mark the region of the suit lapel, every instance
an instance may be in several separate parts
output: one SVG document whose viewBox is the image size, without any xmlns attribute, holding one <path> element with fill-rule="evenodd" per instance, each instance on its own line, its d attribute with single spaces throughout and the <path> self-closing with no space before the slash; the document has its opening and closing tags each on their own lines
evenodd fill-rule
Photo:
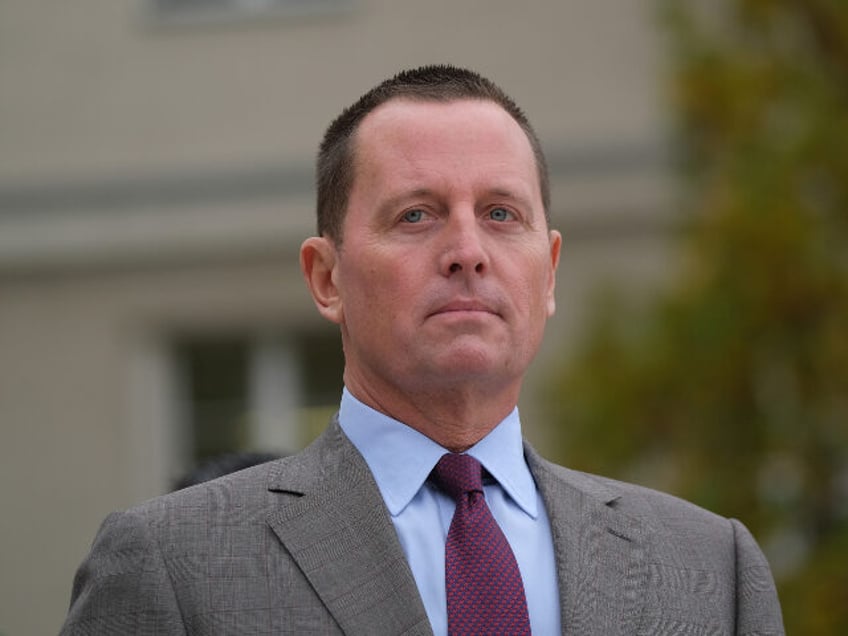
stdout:
<svg viewBox="0 0 848 636">
<path fill-rule="evenodd" d="M 271 513 L 268 522 L 344 632 L 351 634 L 373 633 L 390 634 L 431 634 L 431 629 L 413 577 L 378 489 L 364 460 L 334 421 L 325 433 L 311 447 L 282 466 L 280 471 L 272 480 L 270 490 L 291 495 L 283 498 L 285 503 Z"/>
<path fill-rule="evenodd" d="M 526 449 L 527 460 L 542 495 L 552 528 L 560 589 L 562 632 L 580 636 L 611 636 L 635 633 L 642 605 L 646 576 L 644 561 L 645 553 L 645 533 L 641 522 L 615 510 L 616 492 L 586 475 L 557 466 L 541 459 L 529 445 Z"/>
<path fill-rule="evenodd" d="M 432 634 L 420 596 L 380 493 L 364 460 L 334 422 L 310 448 L 282 463 L 268 488 L 281 494 L 283 502 L 269 513 L 268 523 L 345 633 Z M 557 565 L 563 632 L 579 636 L 610 636 L 634 633 L 643 603 L 645 572 L 645 531 L 641 522 L 615 510 L 617 492 L 586 475 L 550 464 L 527 445 L 526 457 L 544 501 L 552 528 Z"/>
</svg>

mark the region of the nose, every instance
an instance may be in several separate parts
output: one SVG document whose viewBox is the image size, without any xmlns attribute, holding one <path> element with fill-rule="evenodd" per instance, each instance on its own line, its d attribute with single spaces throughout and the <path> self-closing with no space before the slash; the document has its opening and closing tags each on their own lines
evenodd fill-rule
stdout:
<svg viewBox="0 0 848 636">
<path fill-rule="evenodd" d="M 461 273 L 467 275 L 473 274 L 482 275 L 489 269 L 489 256 L 482 237 L 483 228 L 481 228 L 476 215 L 471 212 L 463 215 L 457 214 L 453 215 L 445 228 L 446 240 L 446 245 L 442 255 L 442 271 L 445 276 L 450 277 Z"/>
</svg>

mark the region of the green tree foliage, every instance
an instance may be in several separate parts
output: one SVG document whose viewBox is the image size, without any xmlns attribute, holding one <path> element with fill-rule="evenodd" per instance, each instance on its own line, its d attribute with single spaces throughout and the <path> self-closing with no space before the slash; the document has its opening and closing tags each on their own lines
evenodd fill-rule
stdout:
<svg viewBox="0 0 848 636">
<path fill-rule="evenodd" d="M 717 0 L 699 5 L 670 0 L 662 11 L 673 51 L 672 90 L 679 127 L 686 216 L 682 262 L 671 286 L 646 308 L 637 309 L 621 297 L 608 297 L 600 304 L 575 356 L 553 375 L 549 391 L 561 460 L 572 466 L 637 481 L 675 493 L 722 514 L 741 518 L 760 539 L 776 572 L 788 634 L 848 634 L 848 3 L 843 0 Z"/>
</svg>

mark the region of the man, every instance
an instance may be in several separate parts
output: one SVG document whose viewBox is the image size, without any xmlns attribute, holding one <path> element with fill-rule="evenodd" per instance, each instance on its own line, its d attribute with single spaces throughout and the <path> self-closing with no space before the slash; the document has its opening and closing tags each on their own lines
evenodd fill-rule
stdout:
<svg viewBox="0 0 848 636">
<path fill-rule="evenodd" d="M 342 113 L 326 132 L 318 162 L 318 236 L 307 239 L 300 250 L 303 273 L 320 314 L 340 326 L 346 362 L 341 410 L 322 437 L 299 454 L 154 500 L 107 519 L 76 578 L 65 633 L 236 634 L 319 633 L 374 634 L 516 633 L 559 634 L 780 634 L 784 632 L 769 566 L 745 527 L 667 495 L 562 468 L 544 460 L 522 441 L 516 406 L 524 373 L 539 347 L 546 320 L 554 312 L 554 284 L 562 237 L 548 226 L 548 177 L 540 144 L 523 114 L 499 88 L 473 72 L 451 67 L 423 67 L 388 79 Z"/>
</svg>

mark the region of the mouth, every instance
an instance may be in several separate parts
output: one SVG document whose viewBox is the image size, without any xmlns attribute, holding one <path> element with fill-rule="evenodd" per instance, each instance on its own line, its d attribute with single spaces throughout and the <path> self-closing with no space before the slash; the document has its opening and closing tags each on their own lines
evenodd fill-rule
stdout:
<svg viewBox="0 0 848 636">
<path fill-rule="evenodd" d="M 497 316 L 500 314 L 492 308 L 489 304 L 479 300 L 473 299 L 457 299 L 440 306 L 429 315 L 433 316 L 438 315 L 461 314 L 488 314 Z"/>
</svg>

